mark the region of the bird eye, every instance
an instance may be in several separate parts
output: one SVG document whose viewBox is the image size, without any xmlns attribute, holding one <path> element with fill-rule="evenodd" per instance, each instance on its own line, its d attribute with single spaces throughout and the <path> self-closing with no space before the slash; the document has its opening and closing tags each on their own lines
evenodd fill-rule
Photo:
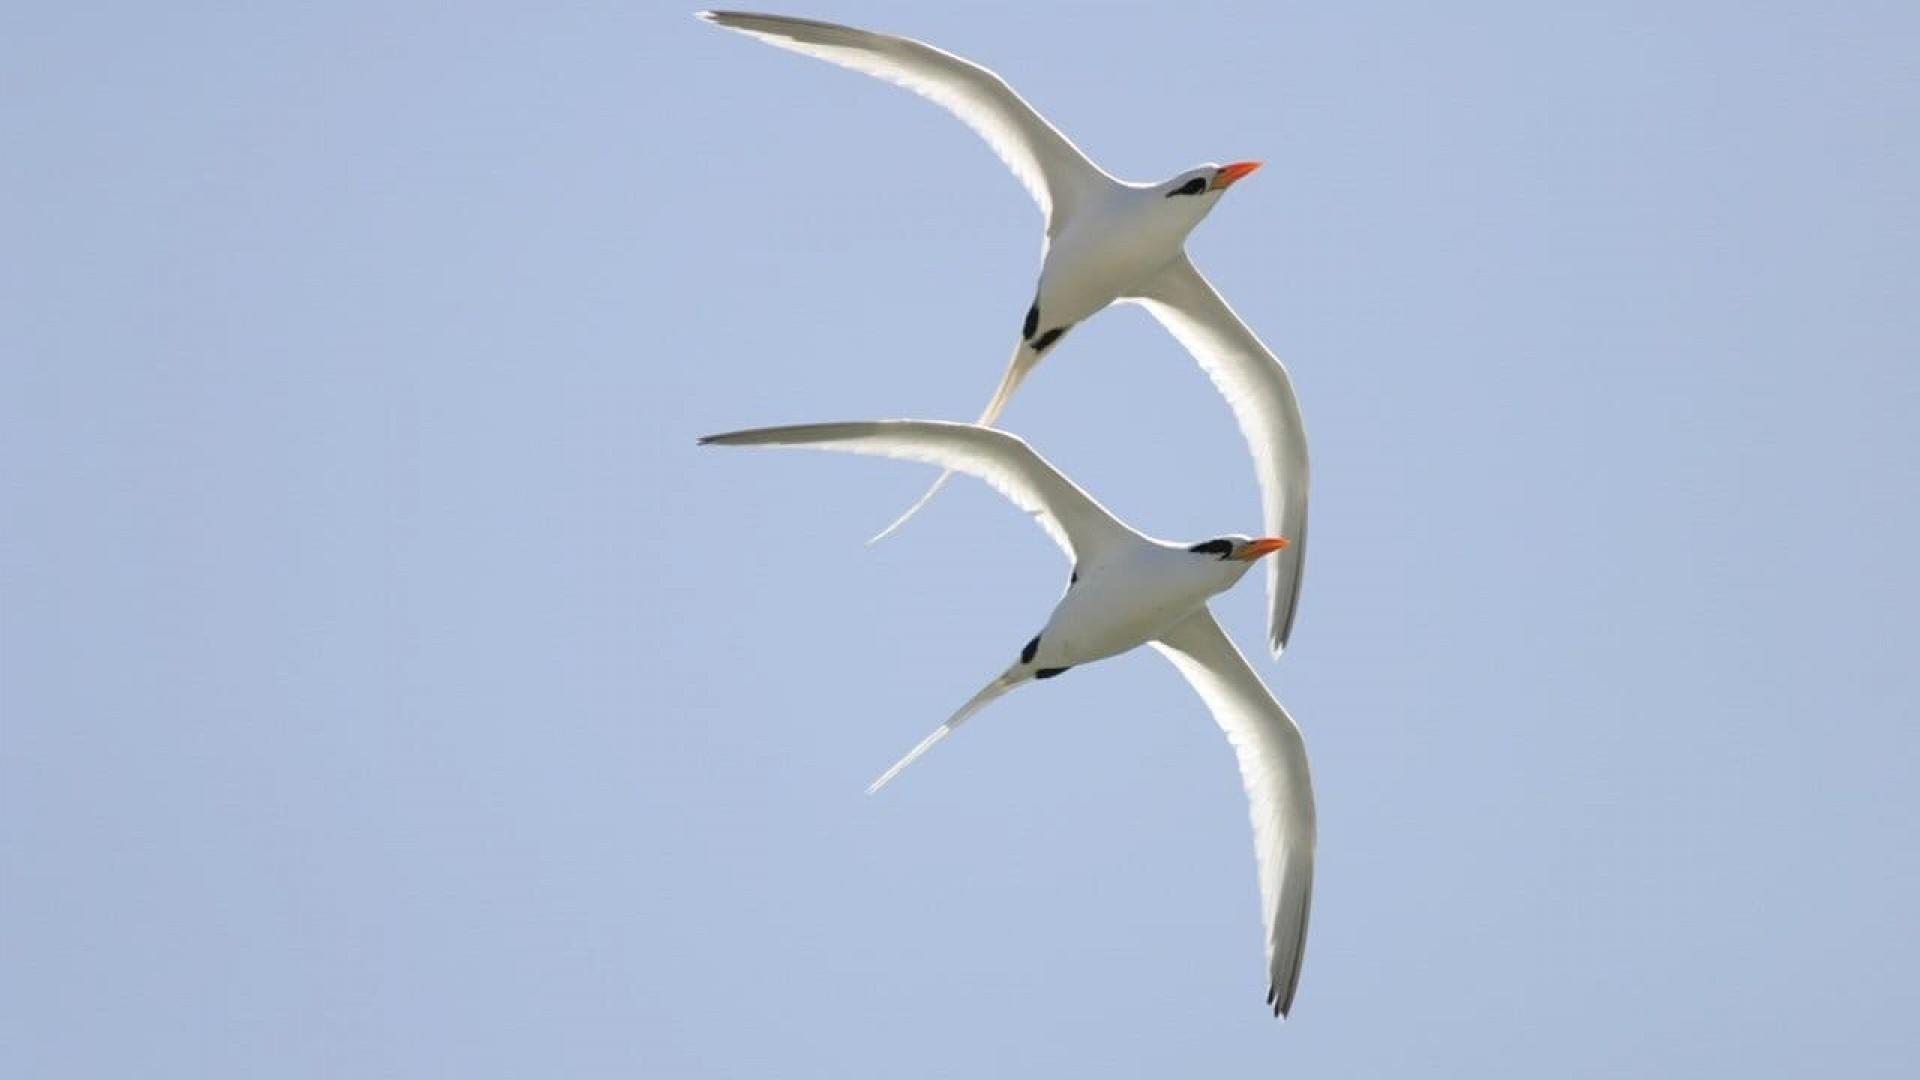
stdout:
<svg viewBox="0 0 1920 1080">
<path fill-rule="evenodd" d="M 1168 193 L 1168 197 L 1179 195 L 1193 195 L 1201 193 L 1206 188 L 1206 180 L 1200 176 L 1191 179 L 1175 190 Z"/>
<path fill-rule="evenodd" d="M 1223 558 L 1231 553 L 1233 549 L 1233 542 L 1223 538 L 1211 540 L 1192 546 L 1188 549 L 1190 553 L 1215 555 Z"/>
</svg>

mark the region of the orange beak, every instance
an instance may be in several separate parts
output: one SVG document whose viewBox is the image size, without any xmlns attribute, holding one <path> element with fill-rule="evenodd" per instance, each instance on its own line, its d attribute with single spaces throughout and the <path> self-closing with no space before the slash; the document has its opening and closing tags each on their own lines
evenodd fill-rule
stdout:
<svg viewBox="0 0 1920 1080">
<path fill-rule="evenodd" d="M 1252 540 L 1235 558 L 1241 561 L 1251 561 L 1282 550 L 1289 546 L 1289 541 L 1282 537 L 1271 537 Z"/>
<path fill-rule="evenodd" d="M 1257 161 L 1243 161 L 1229 164 L 1220 168 L 1210 187 L 1215 190 L 1223 190 L 1262 167 L 1262 163 Z"/>
</svg>

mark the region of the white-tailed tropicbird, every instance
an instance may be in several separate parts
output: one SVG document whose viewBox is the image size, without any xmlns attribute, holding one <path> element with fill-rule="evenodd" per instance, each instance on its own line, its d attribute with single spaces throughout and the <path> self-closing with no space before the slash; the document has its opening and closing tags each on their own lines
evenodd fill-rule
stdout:
<svg viewBox="0 0 1920 1080">
<path fill-rule="evenodd" d="M 1302 579 L 1308 503 L 1308 449 L 1297 401 L 1286 369 L 1205 279 L 1184 251 L 1184 241 L 1228 187 L 1260 166 L 1257 162 L 1199 166 L 1157 183 L 1120 182 L 1097 166 L 992 71 L 919 41 L 814 20 L 735 12 L 701 12 L 698 17 L 775 45 L 903 85 L 943 106 L 984 137 L 1029 191 L 1046 217 L 1043 263 L 1037 290 L 1006 373 L 977 422 L 991 426 L 1038 361 L 1072 326 L 1119 300 L 1141 303 L 1192 353 L 1226 398 L 1252 450 L 1263 501 L 1265 529 L 1292 540 L 1289 551 L 1269 561 L 1269 647 L 1278 656 L 1289 639 Z M 922 497 L 874 539 L 890 534 L 931 498 L 951 474 L 945 472 Z"/>
<path fill-rule="evenodd" d="M 1189 545 L 1150 539 L 1119 520 L 1016 436 L 987 427 L 947 422 L 896 420 L 762 428 L 704 437 L 702 444 L 796 446 L 919 461 L 980 477 L 1037 520 L 1074 563 L 1067 589 L 1041 631 L 1021 648 L 1018 659 L 875 781 L 868 791 L 876 791 L 988 703 L 1024 684 L 1149 643 L 1169 659 L 1199 694 L 1233 747 L 1250 804 L 1266 933 L 1270 1003 L 1277 1017 L 1289 1012 L 1297 989 L 1310 906 L 1316 834 L 1313 793 L 1304 743 L 1297 727 L 1215 620 L 1206 601 L 1237 583 L 1256 560 L 1287 548 L 1287 539 L 1225 536 Z"/>
</svg>

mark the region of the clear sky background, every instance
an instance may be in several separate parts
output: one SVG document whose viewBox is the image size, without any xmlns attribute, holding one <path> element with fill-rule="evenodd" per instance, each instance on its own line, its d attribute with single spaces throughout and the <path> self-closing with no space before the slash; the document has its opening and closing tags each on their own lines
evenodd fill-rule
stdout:
<svg viewBox="0 0 1920 1080">
<path fill-rule="evenodd" d="M 1152 181 L 1206 160 L 1265 159 L 1192 238 L 1194 257 L 1293 369 L 1315 449 L 1313 554 L 1293 649 L 1260 669 L 1306 730 L 1320 801 L 1320 865 L 1304 979 L 1292 1021 L 1267 1017 L 1251 841 L 1230 751 L 1182 680 L 1145 651 L 1012 695 L 875 799 L 862 786 L 1002 666 L 1047 615 L 1067 568 L 1041 533 L 979 484 L 959 484 L 891 542 L 861 545 L 931 477 L 910 464 L 695 448 L 698 434 L 767 422 L 974 414 L 996 380 L 1038 272 L 1039 215 L 985 146 L 906 92 L 704 26 L 668 4 L 13 5 L 0 41 L 0 1074 L 17 1077 L 1910 1076 L 1920 1049 L 1920 736 L 1915 414 L 1920 414 L 1920 15 L 1911 4 L 1666 4 L 890 5 L 837 0 L 797 12 L 911 33 L 995 67 L 1115 174 Z M 1224 403 L 1177 345 L 1136 308 L 1084 325 L 1043 366 L 1005 420 L 1133 524 L 1170 539 L 1257 528 L 1253 469 Z M 1243 647 L 1258 646 L 1262 589 L 1250 582 L 1215 606 Z"/>
</svg>

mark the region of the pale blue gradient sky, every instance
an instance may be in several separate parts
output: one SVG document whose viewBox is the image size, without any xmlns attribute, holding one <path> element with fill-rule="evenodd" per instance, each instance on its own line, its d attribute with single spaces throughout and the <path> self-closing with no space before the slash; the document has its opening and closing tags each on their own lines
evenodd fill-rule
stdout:
<svg viewBox="0 0 1920 1080">
<path fill-rule="evenodd" d="M 994 66 L 1115 173 L 1152 180 L 1205 160 L 1266 159 L 1193 238 L 1195 257 L 1293 368 L 1315 444 L 1314 554 L 1293 650 L 1261 668 L 1307 732 L 1321 802 L 1320 874 L 1304 980 L 1292 1022 L 1266 1018 L 1250 840 L 1229 751 L 1175 672 L 1142 653 L 1009 697 L 874 800 L 861 786 L 1003 665 L 1046 615 L 1067 569 L 1041 533 L 979 485 L 958 486 L 887 545 L 860 545 L 930 477 L 895 463 L 695 449 L 699 433 L 766 422 L 973 414 L 996 378 L 1037 272 L 1038 216 L 1000 163 L 961 126 L 902 91 L 697 24 L 680 4 L 15 5 L 0 36 L 0 714 L 0 1074 L 23 1077 L 725 1076 L 1908 1076 L 1920 1049 L 1920 816 L 1915 547 L 1920 318 L 1920 16 L 1910 4 L 1325 5 L 927 6 L 837 2 L 797 12 L 910 32 Z M 1068 338 L 1005 419 L 1117 511 L 1149 532 L 1197 538 L 1258 524 L 1251 466 L 1223 403 L 1178 347 L 1139 310 L 1116 310 Z M 1260 589 L 1246 586 L 1216 606 L 1243 646 L 1258 643 Z"/>
</svg>

